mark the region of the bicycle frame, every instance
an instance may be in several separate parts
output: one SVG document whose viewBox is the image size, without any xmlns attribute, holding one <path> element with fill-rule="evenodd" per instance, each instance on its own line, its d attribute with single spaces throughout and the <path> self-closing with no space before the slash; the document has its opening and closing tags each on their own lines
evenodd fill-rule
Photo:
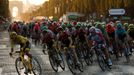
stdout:
<svg viewBox="0 0 134 75">
<path fill-rule="evenodd" d="M 28 70 L 29 68 L 31 72 L 32 70 L 32 68 L 31 59 L 32 58 L 28 57 L 29 56 L 23 53 L 25 52 L 21 51 L 20 50 L 19 57 L 20 57 L 23 64 L 28 67 Z"/>
</svg>

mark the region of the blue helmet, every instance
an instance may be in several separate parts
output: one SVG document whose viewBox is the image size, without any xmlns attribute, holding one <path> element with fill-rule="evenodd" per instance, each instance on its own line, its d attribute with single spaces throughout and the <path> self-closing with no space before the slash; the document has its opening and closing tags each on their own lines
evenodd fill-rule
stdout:
<svg viewBox="0 0 134 75">
<path fill-rule="evenodd" d="M 122 23 L 117 23 L 117 29 L 122 29 L 123 27 Z"/>
</svg>

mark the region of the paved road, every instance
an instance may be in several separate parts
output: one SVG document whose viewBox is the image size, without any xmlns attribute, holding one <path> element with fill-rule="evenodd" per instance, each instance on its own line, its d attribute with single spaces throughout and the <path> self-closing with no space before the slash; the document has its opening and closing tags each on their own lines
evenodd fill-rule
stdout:
<svg viewBox="0 0 134 75">
<path fill-rule="evenodd" d="M 113 62 L 114 66 L 113 64 L 112 69 L 111 71 L 103 72 L 101 70 L 98 66 L 97 62 L 95 62 L 91 65 L 89 66 L 85 66 L 84 71 L 83 73 L 79 73 L 78 75 L 134 75 L 134 56 L 131 57 L 131 62 L 129 64 L 125 63 L 125 59 L 123 57 L 119 59 L 121 60 L 119 61 L 115 61 Z M 15 68 L 14 61 L 15 63 L 15 59 L 9 57 L 10 47 L 9 37 L 7 32 L 0 32 L 0 75 L 17 75 Z M 41 46 L 34 46 L 34 44 L 32 44 L 32 47 L 31 51 L 32 55 L 36 56 L 40 62 L 40 63 L 42 67 L 43 74 L 41 75 L 72 75 L 72 74 L 68 69 L 67 67 L 65 71 L 63 71 L 60 69 L 61 70 L 57 73 L 54 72 L 51 67 L 49 62 L 48 55 L 44 55 L 42 52 Z M 19 50 L 19 46 L 16 46 L 15 50 Z"/>
</svg>

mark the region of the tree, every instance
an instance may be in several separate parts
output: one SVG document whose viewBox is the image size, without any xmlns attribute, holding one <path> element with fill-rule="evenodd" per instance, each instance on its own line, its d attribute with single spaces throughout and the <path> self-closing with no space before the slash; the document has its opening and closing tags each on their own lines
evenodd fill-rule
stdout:
<svg viewBox="0 0 134 75">
<path fill-rule="evenodd" d="M 10 15 L 9 8 L 9 1 L 7 0 L 1 0 L 0 3 L 0 16 L 7 17 L 11 16 Z"/>
<path fill-rule="evenodd" d="M 46 16 L 55 16 L 59 17 L 64 16 L 62 15 L 67 13 L 65 12 L 76 12 L 86 14 L 84 15 L 89 16 L 89 14 L 96 13 L 97 13 L 98 17 L 100 14 L 107 15 L 108 15 L 108 10 L 112 8 L 125 8 L 127 11 L 128 15 L 133 16 L 134 14 L 133 15 L 134 5 L 133 7 L 134 3 L 133 0 L 49 0 L 49 1 L 44 3 L 38 10 L 32 12 L 31 15 L 35 16 L 39 15 L 43 16 L 41 15 Z M 59 9 L 58 13 L 55 13 L 55 8 L 56 6 L 58 10 Z"/>
</svg>

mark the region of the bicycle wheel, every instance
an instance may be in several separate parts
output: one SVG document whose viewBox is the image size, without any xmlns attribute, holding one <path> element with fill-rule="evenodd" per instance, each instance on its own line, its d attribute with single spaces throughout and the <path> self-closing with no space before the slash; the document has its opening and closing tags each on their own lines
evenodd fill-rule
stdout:
<svg viewBox="0 0 134 75">
<path fill-rule="evenodd" d="M 84 67 L 83 60 L 81 59 L 79 59 L 80 64 L 78 66 L 79 71 L 83 72 L 84 71 Z"/>
<path fill-rule="evenodd" d="M 90 62 L 91 65 L 93 62 L 93 51 L 89 53 L 87 53 L 88 59 Z"/>
<path fill-rule="evenodd" d="M 124 54 L 126 58 L 126 61 L 129 62 L 130 61 L 129 52 L 128 48 L 125 46 L 125 49 Z"/>
<path fill-rule="evenodd" d="M 87 54 L 87 52 L 83 47 L 80 57 L 82 55 L 86 64 L 89 65 L 90 62 L 89 62 Z"/>
<path fill-rule="evenodd" d="M 105 71 L 106 68 L 105 65 L 106 67 L 105 60 L 102 55 L 97 55 L 97 60 L 99 65 L 103 72 L 104 71 Z"/>
<path fill-rule="evenodd" d="M 74 74 L 75 74 L 75 70 L 74 72 L 75 68 L 75 65 L 73 61 L 74 60 L 71 54 L 67 54 L 66 59 L 69 70 Z"/>
<path fill-rule="evenodd" d="M 118 61 L 119 59 L 119 50 L 117 48 L 117 44 L 114 40 L 113 45 L 113 51 L 115 56 Z"/>
<path fill-rule="evenodd" d="M 55 59 L 59 57 L 56 55 L 49 55 L 49 60 L 52 68 L 56 73 L 58 70 L 58 65 L 56 61 L 58 59 Z"/>
<path fill-rule="evenodd" d="M 22 74 L 22 70 L 26 69 L 25 70 L 24 72 L 26 72 L 27 71 L 26 67 L 22 62 L 20 57 L 18 57 L 15 62 L 16 72 L 17 70 L 18 75 L 21 75 Z M 26 75 L 28 75 L 27 73 Z"/>
<path fill-rule="evenodd" d="M 65 68 L 65 63 L 61 52 L 60 54 L 59 52 L 58 57 L 61 61 L 60 62 L 60 66 L 64 72 Z"/>
<path fill-rule="evenodd" d="M 79 70 L 79 71 L 83 72 L 84 68 L 83 64 L 84 66 L 84 56 L 82 52 L 83 51 L 78 50 L 76 51 L 78 58 L 79 63 L 80 62 L 77 66 Z"/>
<path fill-rule="evenodd" d="M 33 71 L 34 75 L 41 75 L 42 73 L 41 65 L 40 64 L 38 60 L 34 57 L 32 57 L 32 61 Z"/>
<path fill-rule="evenodd" d="M 92 64 L 93 60 L 89 52 L 86 51 L 88 50 L 84 50 L 83 53 L 84 56 L 84 60 L 87 65 Z"/>
</svg>

